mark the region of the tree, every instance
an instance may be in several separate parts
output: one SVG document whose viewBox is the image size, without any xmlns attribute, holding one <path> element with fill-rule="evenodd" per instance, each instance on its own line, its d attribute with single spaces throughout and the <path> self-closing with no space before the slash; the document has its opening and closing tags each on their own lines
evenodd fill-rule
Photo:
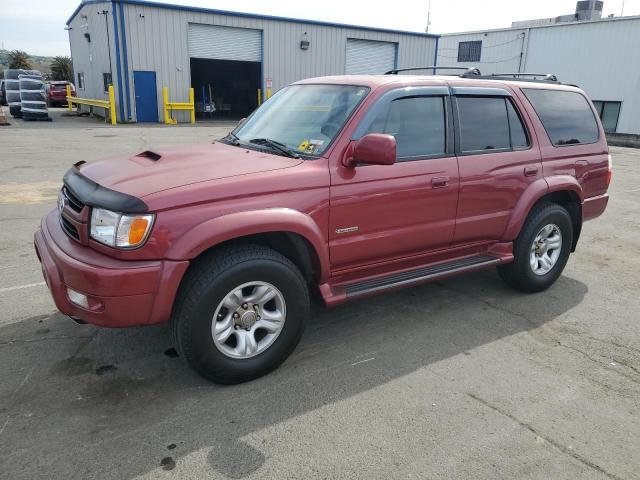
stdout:
<svg viewBox="0 0 640 480">
<path fill-rule="evenodd" d="M 9 53 L 8 59 L 9 61 L 9 69 L 32 69 L 29 61 L 29 56 L 26 52 L 18 50 L 14 50 Z"/>
<path fill-rule="evenodd" d="M 55 81 L 62 80 L 73 82 L 73 72 L 72 61 L 70 57 L 62 56 L 55 56 L 51 64 L 51 79 Z"/>
</svg>

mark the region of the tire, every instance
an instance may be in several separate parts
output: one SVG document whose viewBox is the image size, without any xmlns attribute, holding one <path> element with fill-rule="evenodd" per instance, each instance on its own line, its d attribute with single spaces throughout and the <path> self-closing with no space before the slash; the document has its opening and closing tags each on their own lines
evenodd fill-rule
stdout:
<svg viewBox="0 0 640 480">
<path fill-rule="evenodd" d="M 279 366 L 295 349 L 303 333 L 309 312 L 309 293 L 305 280 L 296 266 L 288 259 L 274 250 L 258 245 L 247 244 L 227 247 L 214 251 L 198 260 L 185 277 L 177 296 L 171 320 L 171 327 L 177 352 L 193 369 L 206 379 L 223 384 L 235 384 L 251 380 L 267 374 Z M 243 301 L 263 290 L 274 287 L 275 297 L 263 305 Z M 277 316 L 279 312 L 284 312 L 281 323 L 267 321 L 268 325 L 279 325 L 280 330 L 276 333 L 270 333 L 260 327 L 268 316 Z M 241 292 L 242 302 L 235 302 L 236 305 L 248 305 L 246 310 L 241 306 L 237 308 L 228 308 L 223 304 L 232 294 L 248 284 Z M 224 327 L 230 320 L 234 328 L 224 329 L 228 336 L 227 340 L 214 340 L 214 328 Z M 249 355 L 249 347 L 239 353 L 236 351 L 251 343 L 256 350 Z M 239 319 L 233 316 L 242 313 Z M 252 337 L 256 342 L 248 341 Z"/>
<path fill-rule="evenodd" d="M 514 243 L 514 262 L 499 266 L 498 271 L 501 278 L 511 287 L 518 290 L 531 293 L 543 291 L 551 286 L 560 276 L 569 258 L 573 237 L 573 223 L 570 215 L 565 208 L 557 204 L 547 203 L 535 207 L 530 213 L 518 237 Z M 561 246 L 555 249 L 548 248 L 548 245 L 556 245 L 558 234 L 560 238 Z M 533 243 L 539 240 L 537 248 Z M 532 262 L 532 253 L 536 258 Z"/>
</svg>

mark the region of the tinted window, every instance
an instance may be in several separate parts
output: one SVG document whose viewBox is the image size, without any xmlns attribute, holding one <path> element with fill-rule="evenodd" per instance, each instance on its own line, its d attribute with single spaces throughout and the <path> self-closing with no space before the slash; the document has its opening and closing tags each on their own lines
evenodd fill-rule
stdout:
<svg viewBox="0 0 640 480">
<path fill-rule="evenodd" d="M 602 122 L 605 132 L 615 132 L 617 129 L 618 120 L 621 108 L 621 102 L 617 101 L 595 101 L 594 99 L 593 104 Z"/>
<path fill-rule="evenodd" d="M 527 135 L 521 119 L 510 100 L 506 100 L 511 136 L 512 147 L 513 149 L 528 147 L 529 143 Z"/>
<path fill-rule="evenodd" d="M 445 110 L 443 97 L 409 97 L 395 100 L 391 103 L 388 109 L 373 122 L 367 133 L 386 133 L 394 136 L 397 143 L 397 158 L 444 154 L 446 150 L 445 145 L 446 132 L 445 125 Z"/>
<path fill-rule="evenodd" d="M 465 152 L 500 149 L 510 149 L 509 126 L 505 99 L 501 97 L 457 97 L 460 120 L 461 150 Z"/>
<path fill-rule="evenodd" d="M 111 73 L 103 73 L 103 84 L 104 92 L 108 92 L 108 89 L 111 84 L 112 86 L 112 77 Z"/>
<path fill-rule="evenodd" d="M 596 142 L 599 136 L 597 122 L 586 98 L 577 92 L 537 89 L 522 89 L 532 104 L 553 144 L 557 146 L 564 145 Z"/>
</svg>

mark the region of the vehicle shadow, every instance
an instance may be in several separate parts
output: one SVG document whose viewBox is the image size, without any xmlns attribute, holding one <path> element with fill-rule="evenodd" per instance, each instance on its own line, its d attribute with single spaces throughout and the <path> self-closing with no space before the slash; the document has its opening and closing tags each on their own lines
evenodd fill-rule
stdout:
<svg viewBox="0 0 640 480">
<path fill-rule="evenodd" d="M 298 350 L 277 371 L 261 379 L 238 386 L 219 386 L 204 381 L 172 354 L 167 326 L 112 330 L 77 325 L 58 314 L 29 319 L 0 329 L 0 362 L 3 366 L 0 397 L 0 447 L 10 479 L 35 478 L 45 470 L 51 478 L 131 478 L 159 468 L 162 457 L 171 456 L 172 462 L 195 452 L 206 452 L 202 460 L 215 475 L 240 479 L 256 471 L 266 461 L 263 453 L 242 439 L 249 434 L 376 387 L 455 355 L 472 355 L 474 349 L 522 332 L 532 332 L 581 303 L 588 286 L 564 275 L 549 291 L 529 296 L 506 288 L 493 270 L 397 292 L 332 309 L 316 308 Z M 175 450 L 166 450 L 168 444 L 179 445 Z"/>
</svg>

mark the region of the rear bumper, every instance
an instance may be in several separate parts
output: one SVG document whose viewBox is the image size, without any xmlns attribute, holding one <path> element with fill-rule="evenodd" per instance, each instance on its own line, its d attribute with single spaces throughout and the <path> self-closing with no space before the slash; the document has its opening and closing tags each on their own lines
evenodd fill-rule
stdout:
<svg viewBox="0 0 640 480">
<path fill-rule="evenodd" d="M 597 196 L 585 198 L 582 208 L 582 213 L 583 221 L 591 220 L 601 215 L 605 210 L 609 199 L 609 195 L 605 193 L 605 194 Z"/>
<path fill-rule="evenodd" d="M 187 261 L 125 261 L 112 258 L 81 245 L 66 236 L 59 224 L 57 211 L 53 211 L 43 219 L 41 227 L 35 234 L 35 249 L 42 266 L 43 275 L 52 295 L 57 308 L 63 313 L 95 325 L 106 327 L 126 327 L 162 323 L 169 319 L 174 299 L 182 277 L 188 266 Z M 68 287 L 87 296 L 89 301 L 89 307 L 85 308 L 71 302 L 68 295 Z"/>
</svg>

